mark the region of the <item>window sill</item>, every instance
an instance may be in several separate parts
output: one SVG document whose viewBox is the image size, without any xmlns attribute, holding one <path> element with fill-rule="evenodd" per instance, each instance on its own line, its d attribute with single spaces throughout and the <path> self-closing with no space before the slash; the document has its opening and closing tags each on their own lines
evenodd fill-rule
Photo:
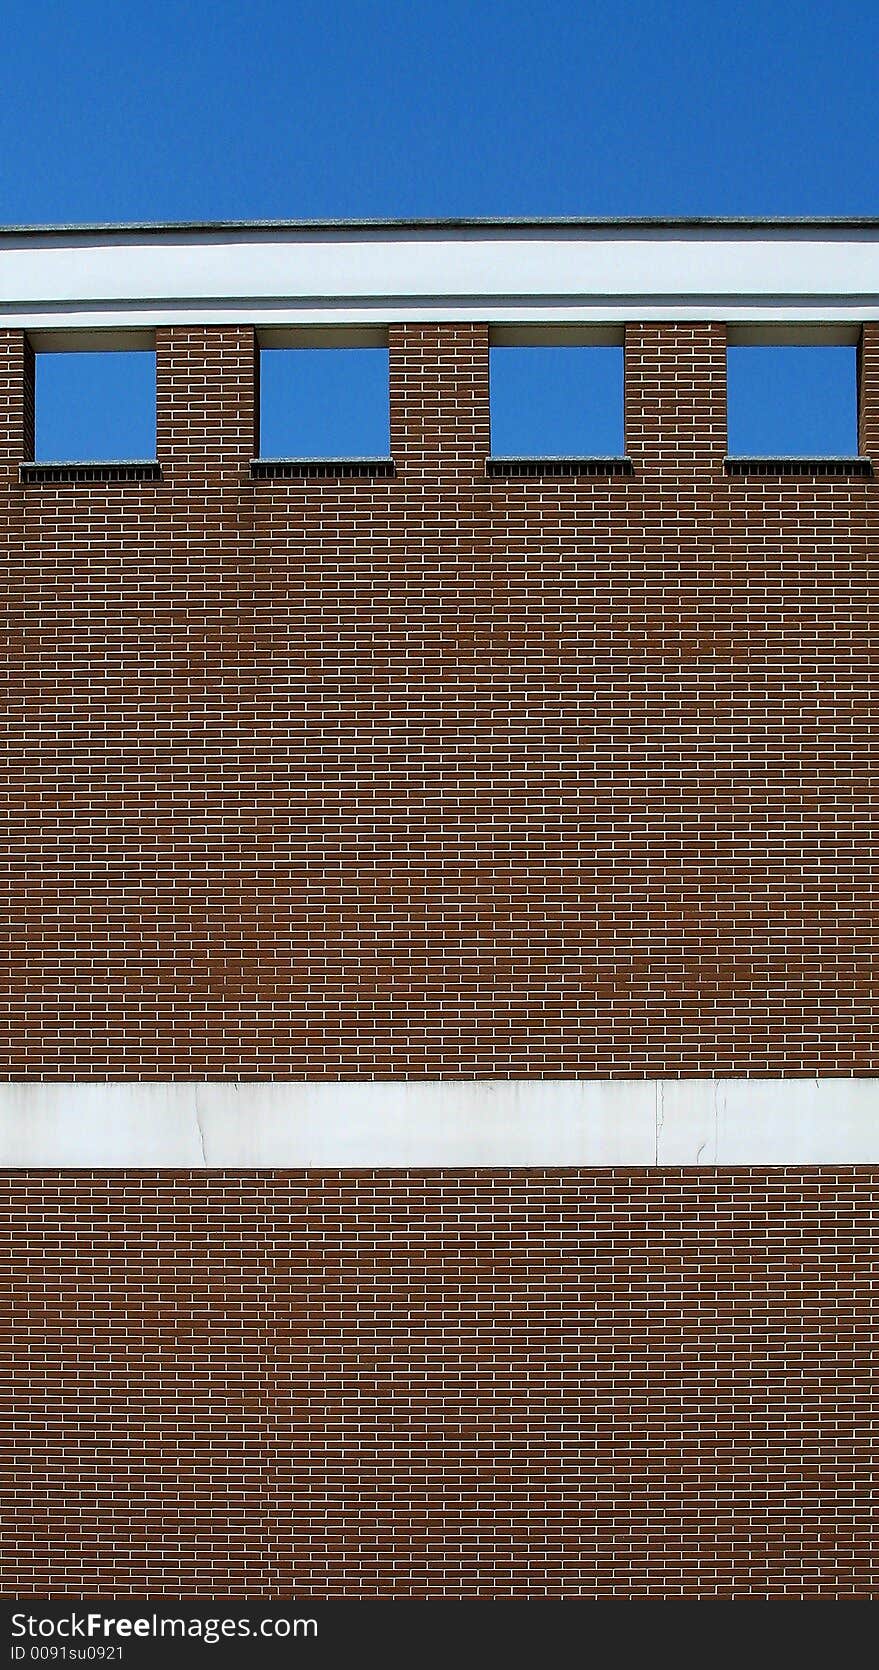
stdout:
<svg viewBox="0 0 879 1670">
<path fill-rule="evenodd" d="M 861 456 L 817 457 L 759 457 L 727 456 L 724 461 L 726 474 L 734 476 L 758 475 L 763 476 L 826 476 L 870 478 L 873 474 L 871 458 Z"/>
<path fill-rule="evenodd" d="M 162 479 L 161 465 L 156 460 L 129 460 L 123 461 L 23 461 L 20 466 L 20 481 L 24 484 L 91 482 L 158 481 Z"/>
<path fill-rule="evenodd" d="M 357 478 L 392 477 L 396 474 L 394 460 L 389 457 L 371 457 L 367 458 L 259 458 L 251 460 L 250 471 L 252 479 L 289 480 L 313 478 Z"/>
<path fill-rule="evenodd" d="M 632 458 L 622 456 L 544 457 L 514 457 L 491 456 L 485 459 L 485 474 L 492 478 L 610 476 L 629 476 L 633 474 Z"/>
</svg>

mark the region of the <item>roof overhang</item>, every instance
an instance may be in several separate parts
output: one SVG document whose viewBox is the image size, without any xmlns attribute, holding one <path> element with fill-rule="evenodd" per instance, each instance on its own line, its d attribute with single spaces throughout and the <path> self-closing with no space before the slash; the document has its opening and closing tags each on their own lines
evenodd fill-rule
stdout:
<svg viewBox="0 0 879 1670">
<path fill-rule="evenodd" d="M 38 331 L 138 331 L 164 324 L 252 323 L 268 331 L 301 326 L 373 327 L 401 321 L 483 320 L 499 326 L 557 325 L 605 326 L 632 320 L 723 320 L 743 328 L 766 325 L 849 325 L 879 317 L 879 221 L 573 221 L 282 223 L 5 229 L 0 232 L 0 325 Z"/>
</svg>

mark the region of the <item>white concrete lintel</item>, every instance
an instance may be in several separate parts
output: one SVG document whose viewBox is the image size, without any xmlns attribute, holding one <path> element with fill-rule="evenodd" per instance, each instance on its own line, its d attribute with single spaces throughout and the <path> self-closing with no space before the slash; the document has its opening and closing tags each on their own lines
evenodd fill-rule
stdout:
<svg viewBox="0 0 879 1670">
<path fill-rule="evenodd" d="M 0 1163 L 7 1167 L 185 1167 L 202 1168 L 595 1166 L 872 1165 L 879 1163 L 879 1079 L 811 1079 L 338 1081 L 8 1082 L 0 1085 Z"/>
</svg>

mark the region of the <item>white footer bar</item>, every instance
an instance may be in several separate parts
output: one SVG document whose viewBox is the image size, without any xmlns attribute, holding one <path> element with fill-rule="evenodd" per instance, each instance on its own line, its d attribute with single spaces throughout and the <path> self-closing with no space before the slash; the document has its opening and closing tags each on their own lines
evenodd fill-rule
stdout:
<svg viewBox="0 0 879 1670">
<path fill-rule="evenodd" d="M 879 1164 L 879 1079 L 747 1079 L 635 1080 L 259 1081 L 70 1083 L 29 1081 L 0 1083 L 0 1164 L 8 1168 L 121 1167 L 303 1167 L 682 1166 Z"/>
</svg>

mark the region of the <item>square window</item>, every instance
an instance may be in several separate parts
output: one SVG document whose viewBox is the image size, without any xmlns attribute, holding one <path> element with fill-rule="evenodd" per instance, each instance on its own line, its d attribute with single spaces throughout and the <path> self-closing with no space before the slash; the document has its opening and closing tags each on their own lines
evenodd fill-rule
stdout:
<svg viewBox="0 0 879 1670">
<path fill-rule="evenodd" d="M 858 452 L 857 349 L 852 345 L 731 345 L 727 351 L 728 452 L 732 456 L 755 457 L 854 457 Z"/>
<path fill-rule="evenodd" d="M 623 347 L 616 345 L 492 346 L 490 364 L 491 404 L 491 448 L 493 457 L 618 457 L 624 454 L 624 374 Z"/>
<path fill-rule="evenodd" d="M 390 452 L 388 348 L 376 347 L 295 347 L 262 348 L 260 355 L 260 378 L 259 453 L 263 458 L 386 458 Z"/>
<path fill-rule="evenodd" d="M 38 352 L 35 356 L 35 457 L 36 461 L 65 462 L 155 460 L 156 451 L 156 360 L 155 351 L 129 350 L 122 351 Z"/>
</svg>

